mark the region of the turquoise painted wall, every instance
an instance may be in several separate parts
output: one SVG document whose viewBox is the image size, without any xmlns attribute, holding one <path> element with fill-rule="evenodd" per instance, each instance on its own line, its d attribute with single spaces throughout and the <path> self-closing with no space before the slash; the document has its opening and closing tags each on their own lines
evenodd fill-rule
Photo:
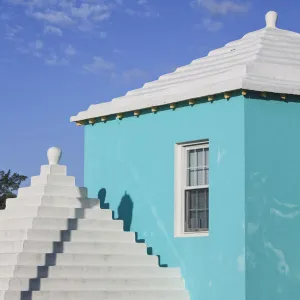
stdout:
<svg viewBox="0 0 300 300">
<path fill-rule="evenodd" d="M 228 101 L 224 100 L 179 108 L 174 111 L 168 109 L 154 114 L 150 113 L 137 117 L 131 117 L 85 127 L 85 186 L 89 187 L 89 197 L 97 197 L 100 190 L 100 198 L 110 205 L 118 219 L 118 208 L 122 217 L 126 219 L 127 227 L 138 233 L 138 239 L 145 239 L 148 247 L 152 247 L 154 255 L 159 255 L 161 263 L 173 267 L 180 267 L 191 295 L 191 300 L 245 300 L 245 180 L 244 133 L 244 97 L 236 96 Z M 207 138 L 210 142 L 210 233 L 209 237 L 174 238 L 174 145 L 178 142 L 191 141 Z M 132 222 L 130 210 L 124 213 L 124 206 L 132 206 Z"/>
<path fill-rule="evenodd" d="M 300 157 L 300 104 L 295 102 L 272 101 L 247 99 L 245 103 L 245 136 L 246 164 L 246 249 L 247 257 L 246 272 L 247 300 L 299 300 L 300 296 Z"/>
</svg>

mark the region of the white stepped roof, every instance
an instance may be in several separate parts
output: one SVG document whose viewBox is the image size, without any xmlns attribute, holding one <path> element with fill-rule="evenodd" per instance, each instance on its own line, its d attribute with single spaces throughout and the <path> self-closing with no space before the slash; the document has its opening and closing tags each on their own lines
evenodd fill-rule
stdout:
<svg viewBox="0 0 300 300">
<path fill-rule="evenodd" d="M 93 118 L 132 111 L 192 99 L 240 89 L 287 94 L 300 95 L 300 34 L 276 28 L 277 13 L 272 11 L 266 14 L 266 28 L 246 34 L 242 39 L 228 43 L 222 48 L 211 51 L 207 56 L 193 61 L 188 65 L 178 68 L 175 72 L 161 76 L 159 79 L 145 84 L 142 88 L 130 91 L 123 97 L 116 98 L 109 102 L 91 105 L 88 110 L 80 112 L 77 116 L 71 117 L 71 121 L 80 121 Z"/>
<path fill-rule="evenodd" d="M 7 208 L 0 211 L 0 299 L 63 300 L 69 299 L 76 300 L 88 299 L 93 300 L 105 299 L 114 300 L 129 299 L 133 300 L 148 299 L 190 300 L 189 293 L 186 288 L 179 268 L 161 268 L 158 263 L 158 256 L 147 254 L 147 247 L 145 243 L 136 243 L 135 232 L 124 232 L 124 221 L 112 219 L 112 210 L 101 209 L 99 199 L 91 199 L 87 197 L 86 189 L 76 187 L 74 177 L 67 175 L 67 167 L 59 164 L 62 151 L 58 148 L 52 146 L 47 153 L 49 164 L 42 166 L 40 175 L 31 178 L 31 186 L 18 189 L 18 198 L 7 199 Z"/>
</svg>

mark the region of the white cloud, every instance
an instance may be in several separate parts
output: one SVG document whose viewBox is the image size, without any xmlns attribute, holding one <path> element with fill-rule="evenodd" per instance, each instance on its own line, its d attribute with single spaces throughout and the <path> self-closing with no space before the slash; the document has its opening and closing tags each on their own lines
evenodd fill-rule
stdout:
<svg viewBox="0 0 300 300">
<path fill-rule="evenodd" d="M 57 0 L 5 0 L 3 1 L 12 5 L 19 5 L 31 7 L 48 7 L 48 6 L 56 4 L 59 1 Z"/>
<path fill-rule="evenodd" d="M 53 50 L 46 49 L 44 44 L 41 40 L 37 40 L 35 41 L 30 43 L 25 47 L 21 47 L 17 48 L 17 52 L 24 54 L 32 55 L 42 60 L 46 65 L 51 66 L 65 66 L 69 64 L 69 62 L 68 58 L 76 53 L 76 50 L 70 45 L 67 46 L 64 50 L 64 54 L 61 58 L 53 52 Z"/>
<path fill-rule="evenodd" d="M 106 38 L 108 36 L 107 32 L 99 32 L 99 34 L 98 34 L 100 38 Z"/>
<path fill-rule="evenodd" d="M 77 51 L 72 44 L 61 44 L 51 45 L 42 43 L 43 35 L 51 35 L 60 36 L 67 35 L 69 31 L 76 32 L 81 31 L 88 32 L 90 37 L 100 38 L 103 39 L 107 37 L 107 31 L 104 27 L 103 22 L 110 19 L 112 15 L 125 1 L 119 0 L 18 0 L 2 0 L 7 4 L 14 8 L 14 15 L 10 16 L 10 23 L 17 17 L 23 18 L 23 16 L 34 19 L 36 26 L 41 26 L 38 31 L 42 33 L 36 41 L 28 40 L 23 39 L 27 36 L 24 26 L 24 34 L 22 34 L 22 38 L 16 48 L 18 52 L 40 58 L 47 65 L 65 65 L 69 64 L 70 57 L 75 55 Z M 98 72 L 103 71 L 112 73 L 115 67 L 113 63 L 105 60 L 99 56 L 95 56 L 91 62 L 81 67 L 87 72 Z M 6 26 L 6 39 L 15 39 L 22 27 L 18 26 Z M 143 14 L 143 16 L 150 16 L 152 13 L 146 10 L 147 1 L 143 0 L 136 0 L 135 5 Z M 122 75 L 126 78 L 137 76 L 132 73 L 127 72 Z M 8 17 L 0 12 L 0 19 L 7 21 Z M 80 34 L 79 37 L 85 37 L 85 34 Z M 125 7 L 121 8 L 124 12 Z"/>
<path fill-rule="evenodd" d="M 218 31 L 223 27 L 223 23 L 219 21 L 213 21 L 213 20 L 209 18 L 204 18 L 201 23 L 196 25 L 197 30 L 202 28 L 212 32 Z"/>
<path fill-rule="evenodd" d="M 32 44 L 35 49 L 38 50 L 42 49 L 44 45 L 44 44 L 41 40 L 37 40 Z"/>
<path fill-rule="evenodd" d="M 73 6 L 71 9 L 72 16 L 82 19 L 86 19 L 91 16 L 96 20 L 102 20 L 106 19 L 110 17 L 110 6 L 102 4 L 103 5 L 100 4 L 92 5 L 88 3 L 84 3 L 77 7 Z"/>
<path fill-rule="evenodd" d="M 126 8 L 128 9 L 125 9 L 125 13 L 131 16 L 146 17 L 146 18 L 153 17 L 159 17 L 159 13 L 151 10 L 141 11 L 135 10 L 130 8 Z"/>
<path fill-rule="evenodd" d="M 44 34 L 51 34 L 59 36 L 63 34 L 62 30 L 73 30 L 87 32 L 101 38 L 105 38 L 107 34 L 102 29 L 100 26 L 101 23 L 110 19 L 114 11 L 123 4 L 123 0 L 84 0 L 80 1 L 72 0 L 2 0 L 11 5 L 18 6 L 20 7 L 20 11 L 23 11 L 29 17 L 39 20 L 44 28 Z M 0 19 L 7 18 L 5 14 L 0 15 Z M 139 1 L 144 2 L 144 0 Z"/>
<path fill-rule="evenodd" d="M 93 61 L 92 63 L 83 65 L 83 70 L 84 70 L 91 73 L 96 73 L 106 71 L 104 72 L 111 71 L 114 69 L 114 64 L 110 62 L 106 61 L 101 57 L 97 56 L 95 56 L 93 57 Z"/>
<path fill-rule="evenodd" d="M 4 0 L 4 2 L 14 5 L 23 5 L 24 4 L 24 0 Z"/>
<path fill-rule="evenodd" d="M 59 28 L 51 25 L 47 25 L 44 30 L 44 34 L 51 34 L 59 36 L 62 36 L 63 34 L 62 30 Z"/>
<path fill-rule="evenodd" d="M 131 16 L 136 16 L 144 18 L 155 17 L 159 17 L 159 13 L 157 12 L 149 5 L 147 0 L 138 0 L 136 5 L 140 6 L 136 9 L 130 8 L 129 7 L 125 9 L 125 13 Z"/>
<path fill-rule="evenodd" d="M 64 52 L 66 56 L 72 56 L 76 54 L 76 49 L 70 44 L 65 48 Z"/>
<path fill-rule="evenodd" d="M 119 54 L 123 53 L 123 51 L 117 48 L 114 48 L 113 51 L 113 53 Z"/>
<path fill-rule="evenodd" d="M 27 47 L 21 46 L 16 48 L 17 52 L 21 53 L 22 54 L 28 54 L 29 52 L 29 48 Z"/>
<path fill-rule="evenodd" d="M 60 11 L 56 11 L 48 9 L 44 12 L 28 12 L 28 14 L 35 18 L 39 20 L 46 21 L 50 23 L 56 24 L 60 24 L 67 25 L 73 23 L 72 19 L 66 14 L 64 12 Z"/>
<path fill-rule="evenodd" d="M 112 3 L 105 0 L 98 0 L 102 3 L 98 3 L 94 1 L 85 0 L 85 2 L 77 6 L 76 1 L 72 0 L 43 0 L 46 1 L 57 1 L 57 3 L 44 7 L 44 10 L 38 9 L 37 11 L 35 6 L 28 7 L 26 11 L 27 15 L 36 19 L 47 23 L 59 25 L 64 26 L 69 25 L 71 29 L 75 29 L 86 32 L 94 32 L 99 29 L 98 27 L 98 23 L 105 21 L 111 18 L 112 13 L 116 8 L 116 3 Z M 44 1 L 42 0 L 34 0 L 37 1 Z M 107 1 L 110 4 L 106 4 Z M 57 30 L 55 32 L 59 33 Z M 53 33 L 55 31 L 50 31 Z"/>
<path fill-rule="evenodd" d="M 5 13 L 1 13 L 0 16 L 0 20 L 6 21 L 11 19 L 11 16 L 9 14 Z"/>
<path fill-rule="evenodd" d="M 20 26 L 17 26 L 19 25 L 13 27 L 7 24 L 5 24 L 5 39 L 13 40 L 17 40 L 18 38 L 17 39 L 17 34 L 24 28 Z"/>
<path fill-rule="evenodd" d="M 55 54 L 51 54 L 50 56 L 44 59 L 44 63 L 49 66 L 63 66 L 68 65 L 69 61 L 65 58 L 57 58 L 59 57 Z"/>
<path fill-rule="evenodd" d="M 92 24 L 89 20 L 82 20 L 78 26 L 78 28 L 80 31 L 87 32 L 92 31 L 94 28 L 93 22 Z"/>
<path fill-rule="evenodd" d="M 134 16 L 132 15 L 136 15 L 139 13 L 137 11 L 130 8 L 126 8 L 125 11 L 126 14 L 130 15 Z"/>
<path fill-rule="evenodd" d="M 211 12 L 217 14 L 221 14 L 226 15 L 227 13 L 234 12 L 245 12 L 249 11 L 250 6 L 248 2 L 241 3 L 241 2 L 229 0 L 219 0 L 221 1 L 215 0 L 196 0 L 191 3 L 196 4 L 197 4 L 207 9 Z"/>
<path fill-rule="evenodd" d="M 92 6 L 91 7 L 88 3 L 84 3 L 79 7 L 72 7 L 71 10 L 73 16 L 75 17 L 82 18 L 86 18 L 90 16 L 90 13 L 91 15 L 93 11 Z"/>
<path fill-rule="evenodd" d="M 42 56 L 42 51 L 44 47 L 44 43 L 40 40 L 36 40 L 36 41 L 28 43 L 28 45 L 24 47 L 25 46 L 21 46 L 17 48 L 17 50 L 19 53 L 26 54 L 30 54 L 36 57 L 41 58 Z"/>
<path fill-rule="evenodd" d="M 113 64 L 112 65 L 111 69 L 109 69 L 111 77 L 112 78 L 117 82 L 120 83 L 126 83 L 126 84 L 139 81 L 139 80 L 143 80 L 143 81 L 147 79 L 148 75 L 147 73 L 137 68 L 133 68 L 128 70 L 122 71 L 114 70 L 116 69 Z"/>
<path fill-rule="evenodd" d="M 111 12 L 109 11 L 101 13 L 97 14 L 96 14 L 91 18 L 96 21 L 101 21 L 99 22 L 104 21 L 110 19 L 111 15 Z"/>
<path fill-rule="evenodd" d="M 145 78 L 147 77 L 147 73 L 139 69 L 135 68 L 128 70 L 123 72 L 122 75 L 124 79 L 128 82 L 134 81 L 134 80 L 138 79 Z"/>
</svg>

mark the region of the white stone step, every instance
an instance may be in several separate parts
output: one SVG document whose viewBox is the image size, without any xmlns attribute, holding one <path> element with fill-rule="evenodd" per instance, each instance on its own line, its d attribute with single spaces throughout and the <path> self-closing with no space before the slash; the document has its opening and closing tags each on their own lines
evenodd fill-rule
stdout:
<svg viewBox="0 0 300 300">
<path fill-rule="evenodd" d="M 51 174 L 52 175 L 61 175 L 66 176 L 67 174 L 67 167 L 63 165 L 42 165 L 40 169 L 40 175 L 43 176 Z"/>
<path fill-rule="evenodd" d="M 155 266 L 80 266 L 52 266 L 48 267 L 42 266 L 34 266 L 18 265 L 12 266 L 0 266 L 0 278 L 8 278 L 12 276 L 19 278 L 19 277 L 28 278 L 38 278 L 36 277 L 45 278 L 43 277 L 52 278 L 127 278 L 181 278 L 180 268 L 166 268 Z"/>
<path fill-rule="evenodd" d="M 190 300 L 189 295 L 187 291 L 93 291 L 75 292 L 71 291 L 67 292 L 53 292 L 55 291 L 47 292 L 23 292 L 22 295 L 17 291 L 7 291 L 9 292 L 0 291 L 0 299 L 7 300 L 70 300 L 80 300 L 84 299 L 89 300 Z"/>
<path fill-rule="evenodd" d="M 133 243 L 111 242 L 106 242 L 102 243 L 98 242 L 83 242 L 57 242 L 53 243 L 52 241 L 47 242 L 33 241 L 10 241 L 6 242 L 0 241 L 0 253 L 17 253 L 22 251 L 28 253 L 76 253 L 89 255 L 90 254 L 117 254 L 138 255 L 147 254 L 145 243 Z"/>
<path fill-rule="evenodd" d="M 63 231 L 51 229 L 46 230 L 42 229 L 26 229 L 24 230 L 0 230 L 0 241 L 14 241 L 23 240 L 46 241 L 50 241 L 55 242 L 59 241 L 94 242 L 100 242 L 98 241 L 107 242 L 135 242 L 135 235 L 133 232 L 115 231 L 95 231 L 97 230 L 89 231 L 87 230 Z"/>
<path fill-rule="evenodd" d="M 119 231 L 123 230 L 123 221 L 119 220 L 108 220 L 86 219 L 74 219 L 52 218 L 21 218 L 17 220 L 13 219 L 4 220 L 0 219 L 0 230 L 28 229 L 48 229 L 71 230 L 76 230 L 74 229 L 83 230 L 94 230 L 115 231 Z"/>
<path fill-rule="evenodd" d="M 184 290 L 184 281 L 180 278 L 162 278 L 122 279 L 92 279 L 90 278 L 86 279 L 82 278 L 78 279 L 65 279 L 61 278 L 57 279 L 50 278 L 28 280 L 28 278 L 0 278 L 0 290 L 4 290 L 7 289 L 17 291 L 87 291 L 91 290 L 96 291 L 116 291 L 120 290 L 124 291 L 129 290 Z"/>
<path fill-rule="evenodd" d="M 54 185 L 40 185 L 36 186 L 31 186 L 27 187 L 19 188 L 18 193 L 18 197 L 26 197 L 36 195 L 42 195 L 59 196 L 76 197 L 80 197 L 84 198 L 87 197 L 87 189 L 84 187 L 77 187 Z"/>
<path fill-rule="evenodd" d="M 71 176 L 46 174 L 44 175 L 35 176 L 31 177 L 31 186 L 46 185 L 46 184 L 50 185 L 71 186 L 75 186 L 75 177 Z"/>
<path fill-rule="evenodd" d="M 43 206 L 41 207 L 27 206 L 25 207 L 16 207 L 3 210 L 0 210 L 0 219 L 6 220 L 9 219 L 27 218 L 34 217 L 49 218 L 47 217 L 54 218 L 82 218 L 93 219 L 112 220 L 112 210 L 100 209 L 101 208 L 93 209 L 74 208 L 62 207 L 51 207 Z"/>
<path fill-rule="evenodd" d="M 156 256 L 146 255 L 113 255 L 91 254 L 88 255 L 84 254 L 68 254 L 64 253 L 60 254 L 46 254 L 26 253 L 14 254 L 8 253 L 0 254 L 0 266 L 7 266 L 17 264 L 31 266 L 51 266 L 55 265 L 60 266 L 80 266 L 84 267 L 91 266 L 154 266 L 158 264 L 158 259 Z"/>
<path fill-rule="evenodd" d="M 70 197 L 58 196 L 32 196 L 30 197 L 25 197 L 11 198 L 7 199 L 6 204 L 7 210 L 14 207 L 27 206 L 42 206 L 55 207 L 78 208 L 100 208 L 100 203 L 99 199 L 89 198 Z"/>
</svg>

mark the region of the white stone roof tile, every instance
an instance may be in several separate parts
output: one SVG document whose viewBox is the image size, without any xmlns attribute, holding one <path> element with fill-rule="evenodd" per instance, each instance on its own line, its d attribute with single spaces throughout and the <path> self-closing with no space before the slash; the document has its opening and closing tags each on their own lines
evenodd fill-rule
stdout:
<svg viewBox="0 0 300 300">
<path fill-rule="evenodd" d="M 300 94 L 300 34 L 276 28 L 277 13 L 269 12 L 266 16 L 267 26 L 260 30 L 246 34 L 242 39 L 230 42 L 223 47 L 209 52 L 208 56 L 194 60 L 188 65 L 177 68 L 174 72 L 160 76 L 157 80 L 147 83 L 141 88 L 128 92 L 125 96 L 116 98 L 109 102 L 91 105 L 86 111 L 81 112 L 76 116 L 71 117 L 71 121 L 78 121 L 148 108 L 195 98 L 207 96 L 239 89 L 243 89 L 288 94 Z"/>
</svg>

